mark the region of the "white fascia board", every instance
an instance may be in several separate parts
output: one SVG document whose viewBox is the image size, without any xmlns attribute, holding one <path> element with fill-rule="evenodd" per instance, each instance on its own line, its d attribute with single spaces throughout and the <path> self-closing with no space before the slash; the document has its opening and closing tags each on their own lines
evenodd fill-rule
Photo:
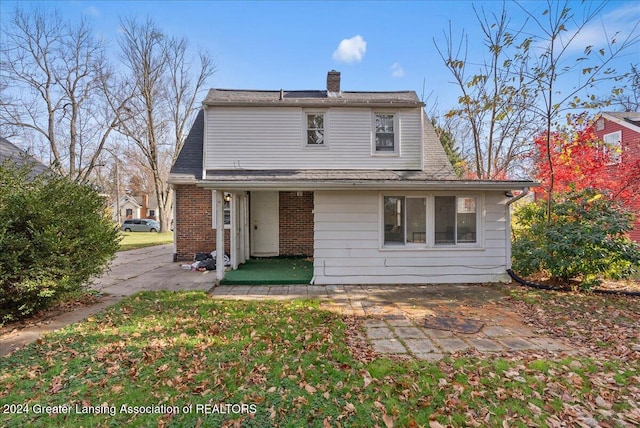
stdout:
<svg viewBox="0 0 640 428">
<path fill-rule="evenodd" d="M 306 181 L 226 181 L 219 182 L 211 181 L 201 181 L 196 185 L 200 187 L 214 189 L 240 190 L 244 191 L 253 190 L 352 190 L 356 189 L 381 190 L 389 189 L 404 190 L 450 190 L 477 191 L 486 190 L 505 191 L 522 189 L 539 186 L 539 183 L 527 181 L 507 181 L 485 182 L 463 181 L 402 182 L 398 181 L 343 181 L 339 180 L 331 181 L 316 181 L 312 182 Z"/>
</svg>

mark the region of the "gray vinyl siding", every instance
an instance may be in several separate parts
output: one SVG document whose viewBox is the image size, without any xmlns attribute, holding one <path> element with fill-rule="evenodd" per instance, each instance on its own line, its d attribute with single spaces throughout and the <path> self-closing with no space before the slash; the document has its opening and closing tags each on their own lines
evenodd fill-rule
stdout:
<svg viewBox="0 0 640 428">
<path fill-rule="evenodd" d="M 501 192 L 488 192 L 484 194 L 477 194 L 481 211 L 479 230 L 479 244 L 475 247 L 458 247 L 384 248 L 381 244 L 380 197 L 377 191 L 315 191 L 314 252 L 314 283 L 319 284 L 359 284 L 442 283 L 466 283 L 506 281 L 505 208 L 506 199 Z"/>
<path fill-rule="evenodd" d="M 397 156 L 386 156 L 372 155 L 372 115 L 375 110 L 364 108 L 326 108 L 325 136 L 326 142 L 325 147 L 309 147 L 305 145 L 306 129 L 304 109 L 292 107 L 272 107 L 268 108 L 250 107 L 214 107 L 207 110 L 206 150 L 205 169 L 369 169 L 422 170 L 422 121 L 421 108 L 398 110 L 384 110 L 398 115 L 399 128 L 396 133 L 400 140 L 400 150 Z M 324 109 L 308 109 L 315 112 Z"/>
</svg>

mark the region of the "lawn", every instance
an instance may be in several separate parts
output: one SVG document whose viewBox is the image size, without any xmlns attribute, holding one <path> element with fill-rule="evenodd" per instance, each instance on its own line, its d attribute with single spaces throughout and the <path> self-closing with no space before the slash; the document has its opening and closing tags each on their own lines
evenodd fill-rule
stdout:
<svg viewBox="0 0 640 428">
<path fill-rule="evenodd" d="M 153 232 L 122 232 L 123 238 L 120 243 L 120 251 L 123 251 L 152 246 L 159 245 L 169 244 L 173 243 L 173 232 L 168 232 L 157 233 Z"/>
<path fill-rule="evenodd" d="M 538 426 L 633 426 L 640 423 L 640 353 L 637 330 L 640 321 L 640 299 L 577 295 L 512 289 L 507 303 L 548 333 L 564 337 L 580 348 L 572 355 L 538 351 L 509 354 L 455 354 L 438 362 L 391 359 L 373 356 L 358 331 L 359 321 L 320 309 L 317 301 L 270 302 L 217 300 L 201 292 L 167 292 L 138 294 L 84 322 L 56 332 L 0 361 L 0 426 L 162 426 L 183 427 L 206 426 L 280 427 L 325 426 L 435 427 L 450 426 Z"/>
</svg>

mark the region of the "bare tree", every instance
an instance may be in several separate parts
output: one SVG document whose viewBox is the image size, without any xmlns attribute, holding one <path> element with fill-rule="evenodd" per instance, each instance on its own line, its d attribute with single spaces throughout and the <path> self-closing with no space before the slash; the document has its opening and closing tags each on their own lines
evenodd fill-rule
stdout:
<svg viewBox="0 0 640 428">
<path fill-rule="evenodd" d="M 54 168 L 78 181 L 88 181 L 98 161 L 101 152 L 117 122 L 114 110 L 105 107 L 109 94 L 104 92 L 112 75 L 105 55 L 106 47 L 103 41 L 95 37 L 87 21 L 83 20 L 75 24 L 64 21 L 56 10 L 38 9 L 27 11 L 16 7 L 8 24 L 2 28 L 3 41 L 0 55 L 0 75 L 2 99 L 0 103 L 0 129 L 22 129 L 42 138 L 49 147 Z"/>
<path fill-rule="evenodd" d="M 588 91 L 605 82 L 618 82 L 626 76 L 617 73 L 611 66 L 612 61 L 624 51 L 638 42 L 637 24 L 628 35 L 617 34 L 609 35 L 602 47 L 586 46 L 581 57 L 570 63 L 572 51 L 580 34 L 601 14 L 606 3 L 585 2 L 582 17 L 577 17 L 570 7 L 568 1 L 559 2 L 547 0 L 546 8 L 540 16 L 536 16 L 521 4 L 517 3 L 534 24 L 536 36 L 527 37 L 521 44 L 521 53 L 515 57 L 525 65 L 526 85 L 539 98 L 537 102 L 530 104 L 529 108 L 543 125 L 542 130 L 546 135 L 547 161 L 550 171 L 548 207 L 547 212 L 550 217 L 555 180 L 555 176 L 552 159 L 551 140 L 552 130 L 561 125 L 559 121 L 563 112 L 568 113 L 577 109 L 599 108 L 609 103 L 612 97 L 620 93 L 622 89 L 614 87 L 610 96 L 603 100 Z M 560 83 L 564 77 L 571 78 L 572 85 L 560 91 Z M 575 79 L 576 72 L 583 78 Z"/>
<path fill-rule="evenodd" d="M 520 63 L 514 62 L 509 55 L 519 34 L 510 32 L 509 27 L 510 22 L 504 4 L 501 13 L 488 16 L 483 9 L 474 11 L 483 34 L 483 41 L 487 51 L 487 59 L 476 65 L 468 59 L 468 36 L 464 32 L 456 44 L 450 24 L 448 33 L 444 34 L 445 43 L 442 47 L 434 40 L 437 49 L 444 63 L 451 73 L 460 92 L 459 106 L 450 110 L 446 115 L 446 119 L 459 118 L 461 123 L 466 124 L 468 139 L 472 143 L 470 161 L 475 177 L 479 179 L 501 178 L 509 174 L 514 167 L 514 161 L 519 158 L 533 133 L 531 125 L 531 115 L 525 107 L 530 101 L 530 95 L 523 83 L 523 71 Z M 464 143 L 461 150 L 468 151 Z M 476 68 L 475 72 L 470 69 Z"/>
<path fill-rule="evenodd" d="M 122 112 L 119 131 L 136 144 L 143 154 L 152 173 L 157 200 L 161 230 L 168 230 L 168 214 L 172 207 L 172 199 L 167 179 L 170 166 L 177 156 L 182 146 L 185 135 L 185 127 L 191 122 L 196 108 L 195 103 L 206 81 L 215 71 L 212 59 L 205 53 L 201 52 L 197 61 L 190 56 L 187 40 L 168 37 L 149 19 L 142 23 L 130 18 L 121 20 L 122 36 L 120 40 L 122 59 L 130 74 L 130 79 L 134 84 L 133 98 L 128 102 L 126 112 Z"/>
<path fill-rule="evenodd" d="M 612 106 L 616 109 L 626 112 L 636 112 L 640 111 L 640 71 L 637 65 L 632 65 L 627 77 L 628 85 L 624 92 L 616 96 L 611 102 Z"/>
</svg>

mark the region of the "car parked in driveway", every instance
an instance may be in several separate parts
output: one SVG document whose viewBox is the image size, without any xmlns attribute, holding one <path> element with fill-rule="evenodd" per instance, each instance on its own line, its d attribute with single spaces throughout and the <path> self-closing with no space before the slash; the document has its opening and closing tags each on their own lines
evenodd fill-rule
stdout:
<svg viewBox="0 0 640 428">
<path fill-rule="evenodd" d="M 157 232 L 160 230 L 160 226 L 158 222 L 154 220 L 150 219 L 128 219 L 122 224 L 121 230 L 127 232 Z"/>
</svg>

